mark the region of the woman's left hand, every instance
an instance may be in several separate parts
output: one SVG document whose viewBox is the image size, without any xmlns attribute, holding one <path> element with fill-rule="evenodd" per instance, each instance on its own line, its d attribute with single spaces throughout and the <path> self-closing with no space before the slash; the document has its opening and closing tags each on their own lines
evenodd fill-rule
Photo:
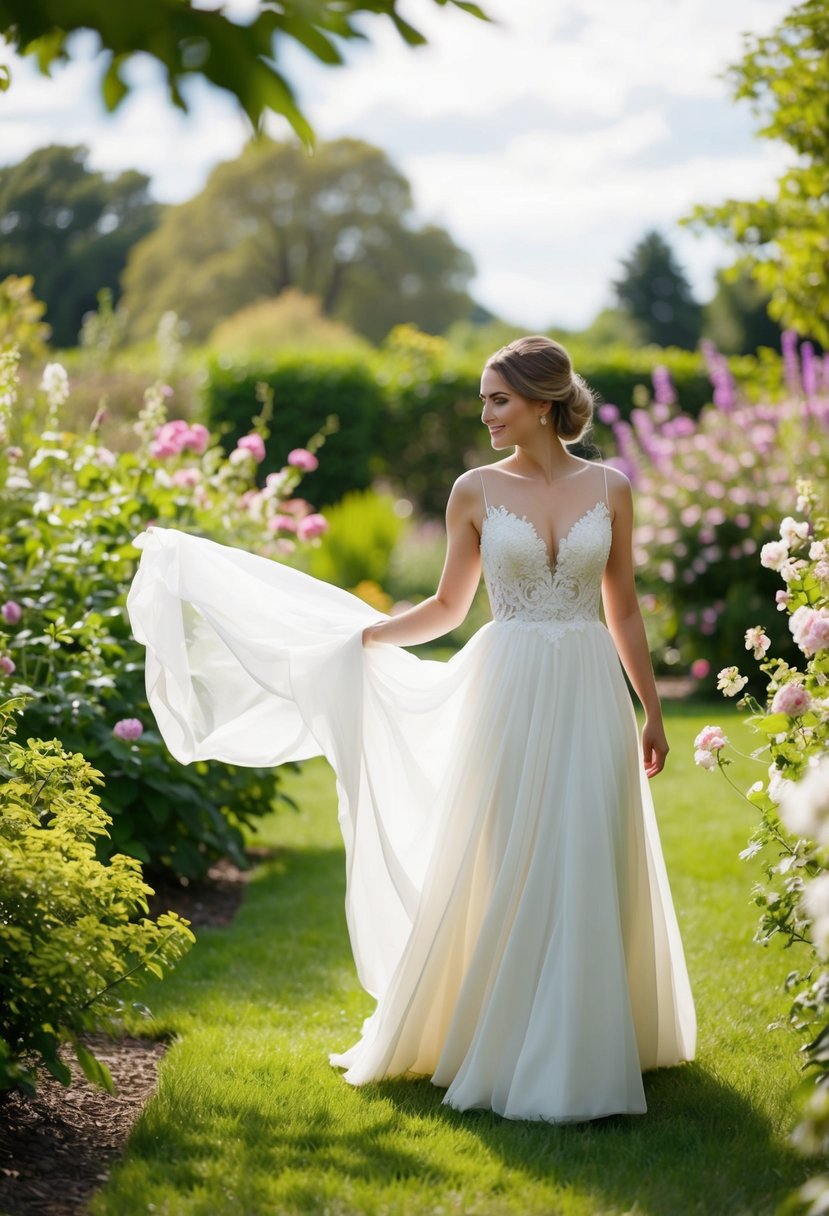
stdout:
<svg viewBox="0 0 829 1216">
<path fill-rule="evenodd" d="M 656 720 L 647 719 L 642 732 L 642 751 L 645 772 L 649 779 L 663 770 L 669 749 L 669 747 L 661 718 Z"/>
</svg>

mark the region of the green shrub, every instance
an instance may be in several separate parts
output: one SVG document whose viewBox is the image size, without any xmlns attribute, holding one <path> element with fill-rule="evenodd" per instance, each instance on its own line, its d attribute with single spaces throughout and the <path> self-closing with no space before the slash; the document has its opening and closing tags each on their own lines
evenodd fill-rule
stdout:
<svg viewBox="0 0 829 1216">
<path fill-rule="evenodd" d="M 81 754 L 65 751 L 60 742 L 29 739 L 25 747 L 13 741 L 15 715 L 23 701 L 11 699 L 0 705 L 0 1030 L 0 1091 L 15 1088 L 34 1094 L 38 1061 L 61 1082 L 69 1085 L 72 1073 L 58 1054 L 62 1044 L 71 1043 L 83 1072 L 92 1082 L 115 1092 L 110 1072 L 81 1041 L 82 1032 L 114 1028 L 124 1007 L 123 991 L 149 973 L 161 977 L 178 962 L 194 941 L 188 922 L 171 911 L 149 920 L 146 896 L 154 892 L 142 879 L 140 861 L 115 853 L 106 865 L 95 858 L 95 841 L 106 834 L 111 821 L 93 787 L 102 784 L 102 776 Z"/>
<path fill-rule="evenodd" d="M 395 512 L 395 500 L 389 495 L 381 495 L 368 490 L 350 492 L 336 505 L 325 511 L 329 526 L 318 547 L 307 551 L 304 564 L 309 572 L 316 577 L 351 590 L 364 581 L 385 586 L 390 557 L 405 527 L 404 520 Z"/>
<path fill-rule="evenodd" d="M 322 314 L 319 297 L 308 295 L 296 288 L 289 288 L 274 298 L 262 299 L 246 306 L 220 322 L 212 332 L 208 344 L 216 353 L 237 357 L 272 357 L 276 350 L 319 350 L 346 349 L 371 351 L 369 344 L 346 325 Z"/>
<path fill-rule="evenodd" d="M 171 757 L 152 723 L 144 687 L 144 650 L 131 635 L 124 602 L 140 556 L 131 541 L 150 521 L 202 534 L 277 558 L 296 547 L 296 540 L 278 534 L 282 503 L 291 496 L 302 474 L 287 465 L 261 490 L 255 490 L 256 455 L 242 450 L 226 461 L 203 427 L 198 434 L 183 422 L 165 423 L 165 398 L 158 389 L 150 392 L 139 422 L 138 451 L 116 454 L 101 445 L 99 432 L 77 435 L 59 428 L 68 386 L 54 364 L 47 379 L 46 431 L 32 425 L 25 407 L 16 421 L 24 447 L 0 445 L 0 682 L 0 689 L 31 696 L 23 718 L 26 734 L 43 739 L 59 735 L 69 751 L 82 751 L 107 777 L 106 805 L 113 817 L 112 838 L 99 838 L 99 852 L 116 849 L 189 878 L 199 877 L 217 856 L 228 855 L 245 867 L 241 824 L 269 810 L 279 793 L 277 770 L 239 768 L 214 762 L 182 766 Z M 13 360 L 0 354 L 0 403 L 14 393 Z M 179 426 L 198 449 L 158 446 L 166 428 Z M 117 724 L 125 718 L 138 721 L 137 738 L 118 738 Z M 267 439 L 267 425 L 261 416 L 257 425 Z M 8 422 L 0 407 L 0 433 Z"/>
<path fill-rule="evenodd" d="M 250 404 L 260 383 L 267 385 L 274 397 L 275 407 L 272 429 L 280 455 L 304 444 L 309 433 L 318 430 L 332 414 L 339 419 L 339 430 L 327 444 L 325 465 L 308 476 L 302 489 L 316 503 L 325 506 L 339 501 L 349 490 L 367 488 L 373 473 L 371 458 L 376 432 L 376 421 L 383 408 L 383 396 L 369 359 L 351 352 L 301 354 L 290 352 L 263 363 L 245 364 L 224 356 L 211 360 L 203 397 L 206 424 L 225 433 L 223 441 L 228 451 L 249 428 Z M 268 455 L 259 470 L 261 478 L 280 466 Z"/>
</svg>

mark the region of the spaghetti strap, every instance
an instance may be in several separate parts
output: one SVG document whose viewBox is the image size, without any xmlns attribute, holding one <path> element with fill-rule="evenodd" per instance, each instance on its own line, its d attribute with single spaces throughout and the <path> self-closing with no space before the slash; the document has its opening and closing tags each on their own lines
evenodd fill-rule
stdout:
<svg viewBox="0 0 829 1216">
<path fill-rule="evenodd" d="M 481 482 L 485 505 L 486 509 L 488 513 L 488 503 L 485 489 L 485 485 L 482 472 L 479 468 L 479 475 Z"/>
</svg>

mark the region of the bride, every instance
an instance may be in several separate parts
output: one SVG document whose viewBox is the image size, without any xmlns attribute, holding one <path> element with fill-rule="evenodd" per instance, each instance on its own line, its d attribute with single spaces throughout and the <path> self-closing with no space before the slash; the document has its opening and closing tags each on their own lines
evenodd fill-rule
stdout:
<svg viewBox="0 0 829 1216">
<path fill-rule="evenodd" d="M 664 767 L 668 746 L 634 582 L 631 487 L 620 470 L 577 458 L 566 450 L 590 425 L 594 398 L 560 343 L 529 336 L 500 349 L 486 362 L 481 379 L 482 420 L 500 460 L 462 474 L 451 489 L 446 512 L 448 543 L 443 575 L 432 598 L 389 618 L 345 592 L 277 563 L 172 530 L 151 529 L 136 540 L 144 553 L 127 603 L 135 636 L 145 645 L 148 698 L 168 747 L 182 763 L 209 757 L 258 766 L 323 754 L 335 769 L 346 860 L 346 913 L 358 975 L 378 1003 L 353 1047 L 330 1057 L 353 1085 L 398 1075 L 429 1076 L 455 1109 L 488 1108 L 508 1118 L 558 1122 L 646 1111 L 642 1072 L 694 1057 L 694 1008 L 648 783 Z M 447 663 L 422 660 L 404 648 L 444 635 L 464 620 L 483 571 L 494 617 Z M 641 741 L 623 668 L 646 713 Z"/>
</svg>

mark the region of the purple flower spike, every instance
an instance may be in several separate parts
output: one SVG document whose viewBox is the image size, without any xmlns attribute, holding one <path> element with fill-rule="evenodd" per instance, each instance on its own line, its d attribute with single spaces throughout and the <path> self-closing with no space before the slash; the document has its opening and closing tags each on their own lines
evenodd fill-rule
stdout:
<svg viewBox="0 0 829 1216">
<path fill-rule="evenodd" d="M 659 405 L 673 405 L 676 400 L 676 394 L 668 368 L 662 365 L 656 365 L 652 372 L 652 381 L 654 389 L 654 400 Z"/>
</svg>

